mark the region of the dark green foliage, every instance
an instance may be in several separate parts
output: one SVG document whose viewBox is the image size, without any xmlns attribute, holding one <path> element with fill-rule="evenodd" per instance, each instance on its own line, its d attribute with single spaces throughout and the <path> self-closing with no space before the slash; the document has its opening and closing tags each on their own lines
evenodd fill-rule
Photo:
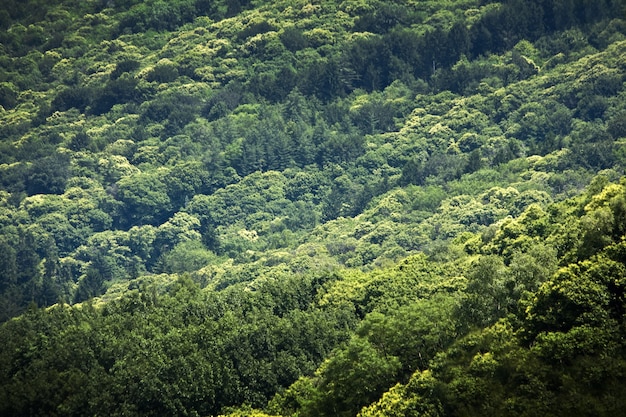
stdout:
<svg viewBox="0 0 626 417">
<path fill-rule="evenodd" d="M 168 136 L 173 136 L 180 132 L 181 129 L 194 119 L 196 114 L 199 109 L 199 101 L 197 97 L 184 93 L 174 92 L 176 93 L 167 94 L 159 99 L 144 103 L 141 107 L 142 111 L 142 119 L 146 121 L 151 121 L 161 123 L 165 126 L 164 134 Z"/>
<path fill-rule="evenodd" d="M 92 113 L 98 115 L 108 112 L 116 104 L 122 104 L 139 98 L 140 94 L 137 90 L 138 80 L 126 74 L 122 74 L 120 77 L 110 80 L 101 88 L 93 92 L 93 96 L 90 103 Z"/>
<path fill-rule="evenodd" d="M 203 115 L 210 121 L 216 120 L 228 114 L 240 104 L 242 100 L 244 91 L 243 86 L 238 83 L 229 83 L 225 88 L 221 89 L 208 100 L 203 110 Z"/>
<path fill-rule="evenodd" d="M 608 106 L 605 98 L 601 96 L 586 96 L 577 104 L 577 116 L 584 120 L 590 121 L 602 118 Z"/>
<path fill-rule="evenodd" d="M 69 144 L 68 143 L 68 148 L 73 151 L 88 150 L 91 148 L 93 143 L 92 140 L 86 132 L 82 131 L 72 137 Z"/>
<path fill-rule="evenodd" d="M 118 27 L 119 32 L 126 30 L 134 32 L 139 32 L 152 29 L 157 31 L 168 30 L 173 30 L 182 24 L 192 20 L 196 13 L 195 0 L 185 0 L 173 2 L 168 2 L 161 0 L 152 0 L 147 2 L 140 2 L 134 5 L 128 10 L 122 13 Z"/>
<path fill-rule="evenodd" d="M 6 109 L 10 109 L 15 107 L 17 103 L 17 90 L 13 84 L 7 83 L 2 83 L 0 86 L 0 106 Z"/>
<path fill-rule="evenodd" d="M 403 185 L 408 185 L 410 184 L 419 185 L 423 185 L 426 177 L 424 168 L 424 164 L 420 161 L 418 161 L 414 158 L 412 158 L 403 166 L 402 171 L 402 175 L 399 182 Z"/>
<path fill-rule="evenodd" d="M 171 63 L 165 63 L 163 64 L 158 64 L 147 74 L 146 79 L 151 82 L 154 81 L 160 83 L 166 83 L 174 81 L 178 76 L 179 74 L 176 66 Z"/>
<path fill-rule="evenodd" d="M 52 106 L 51 111 L 65 111 L 74 108 L 84 112 L 87 106 L 91 103 L 93 92 L 90 88 L 84 87 L 66 87 L 58 93 L 52 101 L 51 106 Z"/>
<path fill-rule="evenodd" d="M 367 340 L 360 338 L 353 338 L 347 346 L 324 365 L 321 380 L 317 389 L 322 399 L 315 402 L 314 410 L 306 410 L 302 415 L 311 416 L 315 415 L 324 416 L 354 416 L 358 410 L 380 396 L 386 387 L 390 385 L 395 378 L 400 364 L 396 357 L 383 355 L 374 348 Z"/>
<path fill-rule="evenodd" d="M 277 29 L 267 21 L 263 20 L 262 21 L 254 22 L 248 25 L 245 29 L 238 33 L 238 38 L 242 40 L 251 37 L 255 35 L 265 33 Z"/>
<path fill-rule="evenodd" d="M 282 32 L 280 36 L 281 41 L 283 44 L 289 51 L 294 52 L 303 49 L 307 47 L 309 43 L 306 37 L 304 36 L 302 31 L 294 27 L 289 27 Z"/>
<path fill-rule="evenodd" d="M 242 415 L 327 416 L 624 415 L 624 236 L 626 232 L 624 72 L 626 27 L 622 1 L 382 1 L 316 2 L 225 0 L 8 1 L 0 5 L 0 322 L 0 415 Z"/>
<path fill-rule="evenodd" d="M 463 173 L 469 173 L 474 172 L 478 170 L 482 167 L 482 162 L 481 153 L 479 149 L 475 149 L 469 153 L 468 159 Z"/>
<path fill-rule="evenodd" d="M 607 132 L 611 134 L 614 139 L 622 138 L 626 137 L 626 112 L 620 112 L 608 121 Z"/>
<path fill-rule="evenodd" d="M 115 69 L 111 73 L 111 79 L 115 79 L 119 78 L 123 74 L 132 72 L 136 70 L 140 67 L 140 62 L 136 60 L 132 59 L 127 59 L 117 63 Z"/>
<path fill-rule="evenodd" d="M 102 309 L 95 309 L 86 304 L 81 310 L 59 305 L 48 311 L 34 310 L 21 319 L 6 324 L 0 333 L 4 346 L 10 347 L 0 358 L 4 395 L 12 395 L 28 377 L 31 385 L 17 400 L 1 403 L 3 415 L 36 412 L 51 415 L 105 412 L 110 415 L 135 414 L 156 415 L 167 409 L 172 413 L 217 414 L 222 407 L 247 402 L 258 407 L 277 389 L 276 384 L 287 385 L 305 371 L 311 371 L 329 351 L 329 347 L 345 337 L 345 331 L 337 330 L 328 324 L 350 320 L 339 312 L 328 313 L 310 306 L 318 290 L 310 279 L 265 285 L 253 294 L 239 290 L 223 295 L 204 293 L 187 277 L 171 284 L 168 294 L 158 295 L 149 290 L 133 291 Z M 282 294 L 284 308 L 276 306 L 281 315 L 274 314 L 270 294 Z M 54 396 L 46 386 L 46 381 L 56 381 Z M 17 364 L 27 373 L 16 374 L 10 363 Z M 31 346 L 36 350 L 31 352 L 13 348 Z M 59 352 L 58 357 L 47 356 L 52 352 Z M 21 335 L 13 339 L 14 331 Z M 44 394 L 40 399 L 37 392 Z"/>
<path fill-rule="evenodd" d="M 390 78 L 395 75 L 393 69 L 390 67 L 392 59 L 391 51 L 387 43 L 384 39 L 376 37 L 375 38 L 358 40 L 345 55 L 345 59 L 349 66 L 349 73 L 355 74 L 349 84 L 349 88 L 364 88 L 369 91 L 380 90 L 387 86 L 394 80 Z"/>
<path fill-rule="evenodd" d="M 70 173 L 69 167 L 70 159 L 67 155 L 55 153 L 52 155 L 34 160 L 28 172 L 26 179 L 26 192 L 31 195 L 36 194 L 59 194 L 63 192 Z"/>
<path fill-rule="evenodd" d="M 355 22 L 354 30 L 360 32 L 364 32 L 383 33 L 387 32 L 399 24 L 408 25 L 412 18 L 409 9 L 404 5 L 385 2 L 375 2 L 371 7 L 372 11 L 366 13 L 358 17 Z"/>
<path fill-rule="evenodd" d="M 574 25 L 594 22 L 606 17 L 619 15 L 620 11 L 619 2 L 605 1 L 594 4 L 580 0 L 552 2 L 546 2 L 541 0 L 525 2 L 518 0 L 505 1 L 503 7 L 495 9 L 485 14 L 472 28 L 471 34 L 472 54 L 479 55 L 488 52 L 498 52 L 510 48 L 520 40 L 525 39 L 534 40 L 547 32 L 566 29 Z"/>
</svg>

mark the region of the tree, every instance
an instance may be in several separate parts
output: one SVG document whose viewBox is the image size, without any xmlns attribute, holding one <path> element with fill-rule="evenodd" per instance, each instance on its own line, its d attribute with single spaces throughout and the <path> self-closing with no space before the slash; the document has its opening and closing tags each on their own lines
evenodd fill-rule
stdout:
<svg viewBox="0 0 626 417">
<path fill-rule="evenodd" d="M 114 105 L 128 102 L 138 98 L 139 94 L 137 88 L 139 81 L 128 73 L 122 73 L 119 77 L 110 79 L 103 87 L 94 91 L 94 96 L 91 103 L 90 112 L 96 115 L 100 115 L 109 111 Z"/>
<path fill-rule="evenodd" d="M 318 398 L 311 403 L 306 403 L 301 412 L 303 416 L 353 416 L 364 406 L 369 404 L 380 396 L 388 386 L 392 385 L 400 366 L 400 362 L 396 357 L 388 356 L 374 348 L 366 339 L 356 337 L 351 339 L 347 346 L 322 365 L 319 371 L 319 384 L 316 388 Z"/>
<path fill-rule="evenodd" d="M 16 252 L 12 245 L 9 245 L 4 239 L 0 239 L 0 293 L 3 293 L 8 287 L 17 283 L 17 277 L 18 273 L 17 268 L 17 261 Z"/>
<path fill-rule="evenodd" d="M 615 325 L 615 320 L 621 320 L 624 313 L 621 297 L 623 297 L 624 285 L 623 280 L 625 265 L 602 254 L 587 261 L 570 265 L 566 268 L 561 269 L 550 281 L 541 286 L 532 305 L 527 308 L 528 332 L 528 337 L 537 337 L 546 332 L 569 332 L 579 327 L 591 326 L 601 328 Z M 623 251 L 623 244 L 612 248 L 609 253 L 614 256 Z M 594 342 L 590 340 L 589 349 Z"/>
<path fill-rule="evenodd" d="M 157 259 L 161 254 L 167 253 L 180 243 L 190 241 L 201 241 L 201 236 L 199 231 L 201 224 L 198 218 L 190 214 L 183 212 L 176 212 L 173 217 L 157 228 L 155 239 L 152 245 L 154 248 L 152 256 Z"/>
<path fill-rule="evenodd" d="M 283 44 L 289 51 L 294 52 L 298 51 L 307 47 L 309 43 L 307 39 L 303 34 L 302 30 L 292 26 L 291 26 L 284 29 L 280 36 L 281 41 Z"/>
<path fill-rule="evenodd" d="M 201 194 L 208 188 L 209 178 L 209 173 L 205 170 L 200 162 L 191 161 L 176 164 L 163 179 L 168 191 L 168 195 L 174 208 L 182 208 L 197 194 Z"/>
<path fill-rule="evenodd" d="M 465 173 L 469 173 L 474 172 L 478 170 L 482 167 L 482 157 L 481 153 L 479 149 L 475 149 L 469 153 L 468 159 L 464 171 Z"/>
<path fill-rule="evenodd" d="M 504 317 L 508 314 L 515 311 L 519 298 L 518 289 L 515 282 L 508 272 L 501 258 L 497 256 L 482 256 L 473 265 L 469 272 L 467 290 L 456 314 L 458 318 L 458 323 L 464 331 L 476 328 L 483 328 L 495 323 L 499 319 Z"/>
<path fill-rule="evenodd" d="M 205 248 L 201 241 L 190 240 L 181 242 L 175 246 L 169 251 L 162 254 L 156 267 L 160 271 L 171 274 L 196 271 L 208 265 L 212 262 L 216 260 L 215 254 Z"/>
<path fill-rule="evenodd" d="M 420 161 L 415 158 L 412 158 L 407 161 L 402 169 L 402 175 L 399 182 L 403 185 L 407 185 L 411 184 L 416 185 L 423 185 L 426 175 L 424 166 L 423 162 Z"/>
<path fill-rule="evenodd" d="M 0 85 L 0 106 L 7 110 L 15 107 L 17 103 L 18 90 L 13 83 L 3 82 Z"/>
<path fill-rule="evenodd" d="M 167 187 L 161 179 L 158 173 L 147 173 L 141 172 L 136 174 L 122 178 L 117 183 L 117 197 L 124 205 L 122 217 L 119 219 L 119 223 L 127 227 L 140 224 L 151 224 L 156 225 L 161 223 L 170 215 L 172 207 L 170 198 L 167 193 Z"/>
<path fill-rule="evenodd" d="M 147 81 L 153 82 L 164 83 L 168 83 L 174 81 L 179 75 L 178 70 L 176 66 L 171 60 L 163 59 L 148 72 L 146 76 Z"/>
<path fill-rule="evenodd" d="M 91 259 L 86 273 L 80 278 L 78 287 L 74 295 L 74 302 L 80 302 L 85 301 L 102 294 L 105 289 L 105 284 L 113 279 L 113 268 L 111 260 L 102 252 L 96 252 Z"/>
<path fill-rule="evenodd" d="M 435 378 L 430 370 L 416 371 L 411 377 L 407 384 L 403 385 L 399 383 L 383 394 L 383 396 L 376 402 L 363 408 L 358 415 L 360 417 L 372 417 L 376 416 L 393 417 L 438 417 L 443 415 L 443 408 L 440 400 L 433 395 L 439 387 L 439 381 Z"/>
<path fill-rule="evenodd" d="M 83 150 L 94 150 L 92 138 L 84 131 L 80 131 L 72 137 L 68 146 L 69 149 L 76 152 Z"/>
<path fill-rule="evenodd" d="M 611 135 L 615 139 L 622 138 L 626 137 L 626 111 L 622 111 L 609 120 L 607 130 Z"/>
<path fill-rule="evenodd" d="M 27 175 L 27 186 L 26 190 L 29 195 L 38 194 L 60 194 L 64 191 L 66 182 L 70 174 L 69 167 L 70 161 L 69 156 L 54 152 L 52 155 L 38 159 L 34 161 Z"/>
<path fill-rule="evenodd" d="M 83 113 L 89 104 L 90 106 L 93 95 L 91 88 L 85 87 L 76 87 L 72 88 L 67 88 L 60 91 L 51 102 L 51 112 L 58 111 L 66 111 L 74 107 Z"/>
</svg>

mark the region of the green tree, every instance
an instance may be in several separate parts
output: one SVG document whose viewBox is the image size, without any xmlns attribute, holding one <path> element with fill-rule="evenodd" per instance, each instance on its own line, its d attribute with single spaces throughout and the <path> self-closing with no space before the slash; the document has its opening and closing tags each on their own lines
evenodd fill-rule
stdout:
<svg viewBox="0 0 626 417">
<path fill-rule="evenodd" d="M 6 82 L 2 82 L 0 85 L 0 106 L 6 109 L 10 109 L 14 108 L 17 104 L 18 91 L 14 84 Z"/>
<path fill-rule="evenodd" d="M 0 277 L 0 292 L 4 292 L 10 285 L 15 285 L 17 282 L 17 277 L 18 273 L 17 268 L 17 259 L 16 252 L 12 245 L 9 245 L 4 239 L 0 239 Z"/>
<path fill-rule="evenodd" d="M 113 278 L 113 268 L 111 260 L 103 253 L 98 252 L 93 255 L 86 272 L 80 279 L 78 286 L 74 295 L 74 302 L 80 302 L 85 301 L 102 294 L 105 289 L 105 283 L 111 281 Z"/>
<path fill-rule="evenodd" d="M 400 366 L 399 360 L 393 356 L 388 356 L 378 350 L 365 339 L 356 337 L 351 339 L 346 348 L 339 351 L 333 357 L 323 364 L 319 371 L 319 385 L 315 388 L 319 391 L 317 401 L 306 403 L 301 414 L 307 416 L 319 415 L 326 416 L 353 416 L 364 406 L 369 404 L 380 396 L 388 386 L 393 384 Z"/>
<path fill-rule="evenodd" d="M 29 195 L 38 194 L 60 194 L 64 191 L 66 182 L 70 174 L 69 167 L 70 161 L 68 155 L 60 154 L 55 152 L 52 155 L 38 159 L 34 161 L 27 175 L 27 186 L 26 190 Z"/>
<path fill-rule="evenodd" d="M 206 249 L 202 243 L 198 241 L 190 240 L 179 243 L 170 250 L 162 255 L 157 265 L 157 269 L 170 274 L 196 271 L 208 265 L 212 262 L 216 260 L 215 254 Z"/>
<path fill-rule="evenodd" d="M 122 213 L 119 223 L 126 227 L 142 224 L 159 224 L 164 221 L 171 212 L 172 207 L 170 198 L 167 193 L 167 186 L 161 179 L 159 173 L 147 173 L 141 172 L 121 179 L 116 183 L 117 194 L 117 198 L 124 204 Z"/>
<path fill-rule="evenodd" d="M 209 176 L 208 172 L 204 170 L 200 162 L 191 161 L 176 164 L 163 179 L 163 181 L 167 187 L 168 191 L 168 195 L 172 203 L 174 208 L 179 207 L 183 207 L 192 199 L 194 195 L 199 194 L 206 190 L 209 180 Z"/>
<path fill-rule="evenodd" d="M 494 323 L 508 314 L 515 311 L 519 297 L 517 285 L 513 278 L 508 272 L 501 257 L 496 256 L 481 256 L 473 265 L 469 271 L 466 294 L 460 305 L 457 313 L 458 323 L 464 331 L 475 328 L 483 328 Z"/>
</svg>

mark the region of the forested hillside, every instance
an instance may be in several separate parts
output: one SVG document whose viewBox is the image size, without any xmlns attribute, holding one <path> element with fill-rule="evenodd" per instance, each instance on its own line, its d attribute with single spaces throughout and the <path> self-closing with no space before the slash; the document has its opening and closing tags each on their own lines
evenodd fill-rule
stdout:
<svg viewBox="0 0 626 417">
<path fill-rule="evenodd" d="M 624 0 L 429 0 L 301 0 L 93 0 L 3 0 L 0 15 L 0 416 L 41 416 L 373 416 L 612 416 L 626 414 L 626 7 Z"/>
</svg>

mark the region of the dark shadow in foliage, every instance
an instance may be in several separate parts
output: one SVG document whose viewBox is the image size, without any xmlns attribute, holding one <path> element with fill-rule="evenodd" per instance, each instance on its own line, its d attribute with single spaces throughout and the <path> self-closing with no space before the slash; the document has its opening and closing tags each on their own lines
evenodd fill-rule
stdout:
<svg viewBox="0 0 626 417">
<path fill-rule="evenodd" d="M 103 86 L 99 88 L 81 87 L 68 87 L 58 93 L 53 100 L 49 108 L 42 107 L 42 114 L 38 114 L 36 122 L 43 123 L 46 117 L 57 111 L 66 111 L 74 107 L 83 113 L 89 108 L 91 114 L 99 115 L 107 112 L 116 104 L 125 103 L 138 97 L 137 89 L 138 81 L 128 73 L 123 73 L 118 76 L 113 77 Z"/>
<path fill-rule="evenodd" d="M 53 238 L 49 240 L 46 244 L 44 256 L 43 275 L 37 298 L 37 304 L 41 307 L 49 306 L 59 301 L 62 295 L 61 285 L 59 283 L 59 277 L 61 273 L 61 266 L 59 260 L 59 252 Z"/>
<path fill-rule="evenodd" d="M 584 167 L 597 171 L 610 168 L 614 165 L 615 161 L 614 149 L 616 145 L 610 134 L 603 129 L 594 124 L 590 124 L 576 132 L 569 147 L 572 153 L 575 164 Z"/>
<path fill-rule="evenodd" d="M 2 189 L 12 193 L 10 201 L 18 203 L 25 195 L 24 191 L 25 189 L 26 180 L 29 170 L 26 164 L 15 164 L 4 170 L 0 178 L 0 186 Z M 3 147 L 0 143 L 0 153 L 3 149 Z M 16 200 L 15 198 L 19 196 Z"/>
<path fill-rule="evenodd" d="M 230 82 L 226 87 L 220 90 L 210 98 L 200 113 L 210 121 L 214 121 L 229 114 L 234 109 L 242 102 L 244 94 L 244 88 L 240 83 Z"/>
<path fill-rule="evenodd" d="M 354 89 L 354 82 L 358 79 L 358 75 L 350 66 L 349 62 L 334 57 L 327 61 L 320 60 L 309 65 L 298 78 L 298 89 L 308 95 L 313 95 L 323 101 L 328 102 L 337 97 L 343 97 Z"/>
<path fill-rule="evenodd" d="M 617 15 L 620 7 L 612 2 L 602 2 L 598 5 L 577 3 L 572 18 L 566 16 L 571 13 L 562 2 L 555 5 L 538 0 L 532 1 L 510 0 L 486 13 L 468 29 L 464 23 L 458 21 L 449 29 L 437 28 L 424 34 L 417 34 L 409 29 L 401 29 L 397 24 L 412 18 L 403 16 L 405 6 L 383 5 L 357 19 L 354 30 L 374 32 L 382 35 L 356 39 L 341 57 L 312 63 L 299 74 L 298 88 L 307 95 L 314 95 L 325 101 L 343 96 L 357 88 L 363 88 L 369 91 L 381 89 L 389 85 L 394 79 L 428 79 L 443 70 L 444 74 L 436 78 L 435 85 L 438 90 L 452 89 L 461 93 L 489 74 L 451 74 L 450 69 L 463 55 L 473 57 L 506 51 L 523 39 L 534 41 L 554 30 L 562 30 L 574 24 L 592 23 L 601 19 Z M 285 39 L 293 38 L 293 43 L 287 49 L 297 49 L 303 45 L 295 29 L 283 34 Z M 523 67 L 518 75 L 524 79 L 535 72 L 535 67 Z M 249 27 L 250 34 L 271 29 L 261 23 Z M 476 72 L 481 68 L 462 68 Z M 248 36 L 249 32 L 242 32 L 241 36 Z"/>
<path fill-rule="evenodd" d="M 407 25 L 414 19 L 409 9 L 405 6 L 401 4 L 396 4 L 389 2 L 375 2 L 371 7 L 372 10 L 358 17 L 355 22 L 353 30 L 356 32 L 368 32 L 382 34 L 387 32 L 399 24 Z"/>
<path fill-rule="evenodd" d="M 117 29 L 117 34 L 121 34 L 129 31 L 135 33 L 147 31 L 151 29 L 158 31 L 173 31 L 181 25 L 192 21 L 196 16 L 196 6 L 194 1 L 180 1 L 150 0 L 145 2 L 140 2 L 134 5 L 121 14 Z"/>
<path fill-rule="evenodd" d="M 598 119 L 602 119 L 606 110 L 608 107 L 607 99 L 605 97 L 597 95 L 591 96 L 585 96 L 579 101 L 576 109 L 575 116 L 583 120 L 588 121 L 592 121 Z"/>
<path fill-rule="evenodd" d="M 622 111 L 609 120 L 607 128 L 608 133 L 615 139 L 624 138 L 626 137 L 626 111 Z"/>
<path fill-rule="evenodd" d="M 308 39 L 304 36 L 303 31 L 297 28 L 293 27 L 287 27 L 280 35 L 280 39 L 283 44 L 288 51 L 295 52 L 304 49 L 309 46 Z"/>
<path fill-rule="evenodd" d="M 0 275 L 0 292 L 4 292 L 10 285 L 15 285 L 17 282 L 17 276 L 18 272 L 17 267 L 17 261 L 16 252 L 14 245 L 10 245 L 5 239 L 0 239 L 0 271 L 2 271 L 2 275 Z"/>
<path fill-rule="evenodd" d="M 141 122 L 152 121 L 165 125 L 164 136 L 169 137 L 174 136 L 179 133 L 182 128 L 195 119 L 196 116 L 200 109 L 200 101 L 197 97 L 184 93 L 176 92 L 178 93 L 166 94 L 158 97 L 142 106 L 143 111 L 140 118 Z"/>
<path fill-rule="evenodd" d="M 17 88 L 11 84 L 6 83 L 2 83 L 0 86 L 0 107 L 4 107 L 5 110 L 11 109 L 15 107 L 17 103 L 17 92 L 18 94 Z"/>
<path fill-rule="evenodd" d="M 122 104 L 138 98 L 139 94 L 137 90 L 138 80 L 133 77 L 129 74 L 123 74 L 118 78 L 109 80 L 104 87 L 94 92 L 94 96 L 91 105 L 91 113 L 98 115 L 106 113 L 116 104 Z"/>
<path fill-rule="evenodd" d="M 36 137 L 30 137 L 23 141 L 17 149 L 16 158 L 21 161 L 33 161 L 56 154 L 56 145 L 60 144 L 63 140 L 59 133 L 55 132 L 47 132 L 45 131 Z"/>
<path fill-rule="evenodd" d="M 86 273 L 79 282 L 78 287 L 74 296 L 74 302 L 80 302 L 85 301 L 102 294 L 105 289 L 105 283 L 113 279 L 112 268 L 109 261 L 103 253 L 96 253 L 90 263 L 91 264 Z"/>
<path fill-rule="evenodd" d="M 251 0 L 196 0 L 195 3 L 196 12 L 198 16 L 205 15 L 217 21 L 226 18 L 232 17 L 251 7 Z"/>
<path fill-rule="evenodd" d="M 76 152 L 83 150 L 93 150 L 92 146 L 93 142 L 92 138 L 84 131 L 80 131 L 72 137 L 68 146 L 69 149 Z"/>
<path fill-rule="evenodd" d="M 175 64 L 167 62 L 168 63 L 160 63 L 155 66 L 146 76 L 146 80 L 150 82 L 167 83 L 172 82 L 178 78 L 179 74 L 178 70 Z"/>
<path fill-rule="evenodd" d="M 15 242 L 7 242 L 0 239 L 0 323 L 22 313 L 30 303 L 34 302 L 40 298 L 41 290 L 40 277 L 40 265 L 41 259 L 35 236 L 29 232 L 20 232 Z"/>
<path fill-rule="evenodd" d="M 355 160 L 365 152 L 365 146 L 363 137 L 357 134 L 338 134 L 333 133 L 327 141 L 321 145 L 316 161 L 321 167 L 328 163 L 347 163 Z"/>
<path fill-rule="evenodd" d="M 139 61 L 132 59 L 128 59 L 121 61 L 116 64 L 116 68 L 111 72 L 110 77 L 113 80 L 117 79 L 123 74 L 132 72 L 138 69 L 140 65 Z"/>
<path fill-rule="evenodd" d="M 359 74 L 350 78 L 348 85 L 352 88 L 363 88 L 368 91 L 381 90 L 390 84 L 394 75 L 391 67 L 392 57 L 391 51 L 388 42 L 381 38 L 373 38 L 359 39 L 351 45 L 350 49 L 344 53 L 343 59 L 347 68 L 349 68 L 348 74 Z"/>
<path fill-rule="evenodd" d="M 450 181 L 459 178 L 465 168 L 469 167 L 467 164 L 463 165 L 462 157 L 458 155 L 452 155 L 441 152 L 435 152 L 425 161 L 421 161 L 416 158 L 413 158 L 406 162 L 402 170 L 402 174 L 400 180 L 400 184 L 405 185 L 411 184 L 418 185 L 423 185 L 429 176 L 438 177 L 444 181 Z"/>
<path fill-rule="evenodd" d="M 471 45 L 471 54 L 475 57 L 489 53 L 499 53 L 511 48 L 521 40 L 525 39 L 532 42 L 542 36 L 555 31 L 564 30 L 576 25 L 582 25 L 596 22 L 602 19 L 623 15 L 623 6 L 620 1 L 603 0 L 597 1 L 565 0 L 561 1 L 527 0 L 509 0 L 503 2 L 502 7 L 491 10 L 482 16 L 480 20 L 474 24 L 470 30 Z"/>
<path fill-rule="evenodd" d="M 406 162 L 402 169 L 400 180 L 400 185 L 404 186 L 412 184 L 415 185 L 423 185 L 426 178 L 426 174 L 424 166 L 424 163 L 416 158 L 412 158 Z"/>
<path fill-rule="evenodd" d="M 52 101 L 51 105 L 50 114 L 56 111 L 66 111 L 72 108 L 76 108 L 82 112 L 90 105 L 93 96 L 93 92 L 90 88 L 84 87 L 67 87 L 59 92 Z"/>
<path fill-rule="evenodd" d="M 240 41 L 259 34 L 277 30 L 278 29 L 265 20 L 264 20 L 257 22 L 251 24 L 238 33 L 237 37 Z"/>
<path fill-rule="evenodd" d="M 475 149 L 469 153 L 468 159 L 464 169 L 464 173 L 471 173 L 479 170 L 482 166 L 482 157 L 480 149 Z"/>
<path fill-rule="evenodd" d="M 249 87 L 252 92 L 257 94 L 274 103 L 284 100 L 287 96 L 298 83 L 298 76 L 293 67 L 289 65 L 285 65 L 276 72 L 272 71 L 263 72 L 255 75 L 250 79 Z"/>
<path fill-rule="evenodd" d="M 425 70 L 421 68 L 422 57 L 422 53 L 424 49 L 424 45 L 423 38 L 410 29 L 399 26 L 384 36 L 384 38 L 394 58 L 394 64 L 396 67 L 401 63 L 405 71 L 412 76 L 417 78 L 424 77 L 430 74 L 429 69 L 429 65 Z M 396 71 L 400 74 L 404 71 L 397 67 Z"/>
<path fill-rule="evenodd" d="M 70 159 L 68 155 L 54 153 L 50 156 L 41 158 L 33 162 L 27 175 L 26 186 L 26 190 L 29 195 L 40 194 L 60 194 L 64 191 L 66 182 L 70 174 Z"/>
</svg>

